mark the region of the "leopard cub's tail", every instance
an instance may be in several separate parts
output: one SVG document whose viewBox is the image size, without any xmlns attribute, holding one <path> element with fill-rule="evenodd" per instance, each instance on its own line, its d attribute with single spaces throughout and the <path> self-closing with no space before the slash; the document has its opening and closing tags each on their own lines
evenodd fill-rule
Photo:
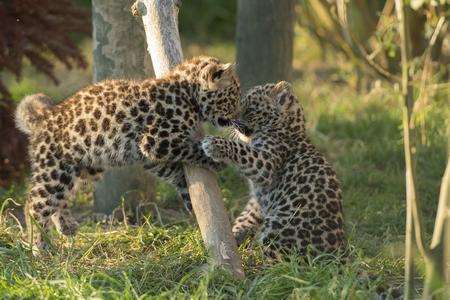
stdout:
<svg viewBox="0 0 450 300">
<path fill-rule="evenodd" d="M 45 113 L 52 107 L 53 103 L 51 98 L 44 94 L 40 93 L 38 94 L 30 95 L 25 97 L 18 105 L 15 113 L 16 127 L 27 135 L 31 135 L 41 124 L 45 117 Z"/>
</svg>

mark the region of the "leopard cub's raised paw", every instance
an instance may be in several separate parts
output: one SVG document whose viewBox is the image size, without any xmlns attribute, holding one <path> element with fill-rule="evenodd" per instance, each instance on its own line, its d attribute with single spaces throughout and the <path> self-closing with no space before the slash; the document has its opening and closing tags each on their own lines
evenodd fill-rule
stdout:
<svg viewBox="0 0 450 300">
<path fill-rule="evenodd" d="M 212 136 L 208 136 L 202 139 L 201 145 L 203 150 L 206 155 L 215 161 L 219 162 L 220 160 L 220 152 L 217 143 L 217 138 Z"/>
</svg>

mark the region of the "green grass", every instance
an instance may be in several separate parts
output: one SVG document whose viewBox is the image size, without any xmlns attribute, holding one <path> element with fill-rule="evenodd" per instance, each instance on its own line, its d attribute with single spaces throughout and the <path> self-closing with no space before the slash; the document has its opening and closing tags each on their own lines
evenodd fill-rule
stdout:
<svg viewBox="0 0 450 300">
<path fill-rule="evenodd" d="M 3 296 L 22 298 L 60 298 L 87 298 L 91 297 L 112 298 L 133 298 L 158 296 L 160 298 L 185 297 L 190 295 L 195 298 L 217 297 L 222 298 L 276 298 L 296 295 L 302 298 L 308 296 L 319 299 L 338 298 L 352 296 L 363 299 L 372 294 L 383 276 L 388 276 L 383 269 L 375 271 L 382 277 L 373 281 L 361 279 L 357 272 L 368 267 L 359 259 L 344 267 L 331 260 L 327 262 L 308 259 L 300 261 L 294 255 L 291 261 L 270 265 L 264 261 L 258 249 L 242 251 L 247 277 L 244 281 L 233 280 L 228 273 L 218 270 L 208 270 L 205 266 L 207 259 L 198 233 L 193 227 L 186 224 L 172 225 L 167 227 L 154 224 L 150 221 L 136 228 L 127 228 L 119 225 L 107 231 L 103 228 L 90 224 L 83 226 L 74 240 L 55 241 L 53 253 L 46 253 L 36 258 L 15 239 L 10 237 L 18 233 L 13 226 L 2 227 L 0 249 L 2 265 L 0 279 L 0 292 Z M 376 264 L 390 270 L 398 268 L 398 263 L 379 260 Z"/>
<path fill-rule="evenodd" d="M 318 260 L 293 256 L 287 262 L 271 263 L 264 259 L 258 246 L 250 244 L 240 249 L 247 278 L 237 282 L 224 271 L 207 269 L 207 256 L 193 218 L 184 213 L 172 189 L 164 183 L 159 183 L 155 209 L 139 227 L 118 222 L 113 225 L 85 221 L 74 239 L 53 237 L 53 251 L 34 258 L 20 241 L 21 228 L 10 214 L 15 206 L 9 202 L 1 212 L 0 227 L 0 295 L 7 298 L 105 298 L 112 299 L 163 298 L 280 299 L 360 299 L 375 298 L 377 289 L 402 283 L 403 270 L 403 252 L 405 205 L 403 150 L 401 134 L 401 116 L 396 94 L 390 87 L 383 85 L 361 96 L 345 83 L 329 80 L 316 70 L 326 68 L 324 64 L 317 66 L 317 58 L 305 49 L 306 43 L 296 42 L 296 74 L 302 74 L 293 84 L 306 113 L 309 132 L 313 140 L 333 163 L 342 182 L 347 235 L 353 252 L 353 261 L 344 267 L 331 258 Z M 428 238 L 433 225 L 440 182 L 445 162 L 445 103 L 438 94 L 424 117 L 426 127 L 417 127 L 426 139 L 417 148 L 418 192 L 424 203 L 424 214 Z M 231 218 L 237 215 L 247 199 L 246 181 L 231 167 L 218 174 L 223 196 Z M 55 91 L 53 95 L 69 94 L 86 80 L 84 75 L 72 89 L 56 88 L 30 75 L 26 80 L 13 86 L 13 94 L 20 98 L 22 94 L 37 91 Z M 205 47 L 186 45 L 187 57 L 201 52 L 231 59 L 235 50 L 230 45 Z M 24 184 L 20 184 L 0 192 L 0 203 L 11 197 L 19 203 L 24 201 Z M 75 209 L 90 213 L 90 195 L 80 195 L 75 202 Z M 307 59 L 301 61 L 298 52 L 306 53 Z M 78 75 L 73 75 L 73 82 L 77 82 Z M 340 73 L 331 76 L 347 77 Z"/>
</svg>

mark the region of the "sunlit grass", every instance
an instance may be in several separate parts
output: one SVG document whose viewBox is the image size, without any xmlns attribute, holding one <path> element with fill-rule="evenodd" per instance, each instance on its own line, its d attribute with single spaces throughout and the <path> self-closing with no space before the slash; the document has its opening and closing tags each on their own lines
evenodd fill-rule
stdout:
<svg viewBox="0 0 450 300">
<path fill-rule="evenodd" d="M 380 257 L 371 259 L 372 269 L 355 253 L 357 258 L 350 264 L 343 266 L 332 259 L 321 259 L 303 258 L 293 255 L 288 262 L 269 264 L 265 260 L 258 249 L 242 249 L 247 280 L 237 281 L 230 277 L 228 273 L 218 270 L 208 270 L 205 264 L 207 260 L 199 233 L 190 226 L 173 226 L 167 227 L 155 226 L 150 220 L 139 227 L 128 227 L 119 224 L 107 230 L 91 224 L 82 227 L 75 239 L 69 240 L 54 239 L 54 250 L 50 253 L 44 252 L 37 259 L 16 239 L 9 239 L 20 232 L 14 223 L 2 223 L 0 229 L 1 242 L 0 247 L 0 293 L 7 297 L 30 298 L 37 297 L 42 298 L 55 297 L 78 298 L 100 297 L 115 298 L 131 298 L 148 297 L 158 295 L 164 298 L 191 296 L 203 298 L 209 297 L 274 299 L 297 295 L 301 298 L 323 299 L 352 297 L 363 298 L 374 294 L 378 286 L 388 277 L 392 283 L 398 280 L 398 272 L 401 267 L 397 260 L 387 260 Z M 368 280 L 363 274 L 371 271 L 373 280 Z"/>
</svg>

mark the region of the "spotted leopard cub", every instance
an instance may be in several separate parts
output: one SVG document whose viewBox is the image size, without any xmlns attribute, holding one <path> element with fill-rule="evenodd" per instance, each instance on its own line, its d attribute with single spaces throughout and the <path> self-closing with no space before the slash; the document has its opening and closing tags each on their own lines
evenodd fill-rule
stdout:
<svg viewBox="0 0 450 300">
<path fill-rule="evenodd" d="M 230 119 L 235 117 L 240 94 L 239 83 L 231 64 L 223 64 L 218 59 L 210 57 L 199 57 L 187 61 L 174 69 L 170 74 L 160 79 L 147 79 L 142 81 L 122 80 L 107 80 L 85 88 L 61 103 L 54 105 L 48 96 L 41 94 L 26 97 L 19 105 L 16 112 L 17 126 L 29 136 L 29 154 L 32 174 L 31 185 L 26 207 L 26 211 L 45 232 L 54 224 L 60 232 L 67 235 L 75 233 L 76 225 L 67 208 L 67 200 L 76 187 L 83 179 L 97 175 L 105 169 L 110 167 L 142 163 L 150 171 L 173 184 L 189 203 L 182 163 L 191 163 L 214 169 L 219 165 L 206 157 L 202 151 L 200 142 L 196 136 L 198 128 L 203 121 L 209 121 L 215 125 L 227 125 Z M 45 246 L 38 230 L 34 230 L 35 244 L 40 247 Z"/>
<path fill-rule="evenodd" d="M 269 84 L 255 87 L 246 94 L 241 101 L 242 113 L 237 128 L 243 138 L 240 142 L 217 137 L 207 137 L 202 141 L 202 146 L 207 156 L 218 162 L 231 163 L 238 167 L 251 183 L 252 196 L 244 210 L 236 220 L 232 230 L 239 244 L 247 237 L 259 232 L 259 236 L 269 256 L 276 257 L 294 248 L 304 255 L 309 248 L 312 254 L 335 251 L 344 244 L 341 196 L 341 190 L 334 170 L 324 157 L 311 143 L 306 135 L 303 111 L 287 82 L 281 82 L 275 85 Z"/>
</svg>

